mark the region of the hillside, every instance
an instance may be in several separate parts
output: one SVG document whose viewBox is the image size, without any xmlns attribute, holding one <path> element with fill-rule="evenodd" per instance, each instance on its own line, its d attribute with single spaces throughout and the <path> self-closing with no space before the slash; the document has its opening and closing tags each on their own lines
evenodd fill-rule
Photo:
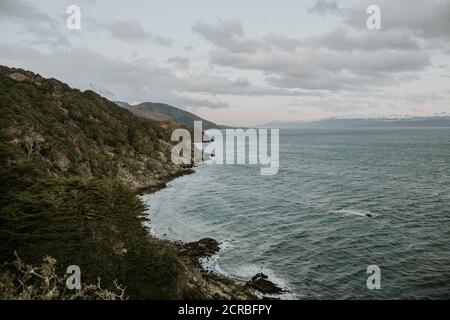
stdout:
<svg viewBox="0 0 450 320">
<path fill-rule="evenodd" d="M 136 105 L 130 105 L 126 103 L 122 102 L 115 102 L 120 106 L 129 110 L 134 114 L 138 116 L 157 121 L 173 121 L 178 123 L 184 125 L 192 127 L 194 125 L 194 121 L 203 121 L 203 129 L 219 128 L 222 127 L 210 121 L 204 119 L 194 114 L 176 107 L 162 103 L 158 103 L 146 102 Z"/>
<path fill-rule="evenodd" d="M 18 271 L 10 264 L 15 258 L 15 252 L 26 263 L 37 265 L 48 255 L 57 260 L 56 271 L 64 275 L 67 266 L 75 264 L 81 267 L 83 284 L 96 284 L 100 277 L 102 288 L 115 291 L 117 282 L 126 287 L 126 296 L 135 299 L 160 299 L 249 297 L 241 287 L 228 280 L 208 278 L 200 273 L 195 261 L 183 246 L 151 237 L 146 227 L 145 207 L 138 196 L 137 190 L 157 190 L 174 177 L 191 172 L 190 168 L 172 164 L 170 160 L 170 134 L 174 126 L 140 118 L 91 91 L 82 92 L 54 79 L 47 79 L 28 71 L 0 66 L 0 73 L 0 256 L 0 296 L 7 299 L 17 298 L 24 285 L 34 288 L 38 280 L 28 279 L 25 285 L 10 274 Z M 223 295 L 217 286 L 229 290 Z M 62 283 L 61 292 L 68 294 Z"/>
<path fill-rule="evenodd" d="M 157 185 L 168 176 L 175 175 L 186 169 L 173 164 L 170 160 L 170 128 L 161 126 L 158 122 L 137 118 L 130 113 L 91 91 L 80 92 L 54 79 L 46 80 L 39 76 L 22 70 L 15 70 L 2 67 L 0 71 L 1 110 L 2 148 L 9 164 L 23 164 L 32 160 L 42 162 L 50 175 L 77 175 L 91 177 L 117 177 L 133 188 L 147 187 Z"/>
</svg>

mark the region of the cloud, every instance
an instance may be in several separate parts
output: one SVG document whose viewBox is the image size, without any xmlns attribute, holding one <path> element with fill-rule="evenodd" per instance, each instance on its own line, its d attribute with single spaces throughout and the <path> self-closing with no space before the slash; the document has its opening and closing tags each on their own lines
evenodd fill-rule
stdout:
<svg viewBox="0 0 450 320">
<path fill-rule="evenodd" d="M 203 38 L 212 43 L 219 48 L 225 49 L 231 52 L 240 53 L 254 53 L 262 49 L 278 48 L 288 50 L 292 50 L 299 46 L 301 42 L 296 39 L 273 33 L 266 34 L 262 39 L 250 39 L 246 37 L 242 23 L 240 20 L 235 18 L 230 20 L 221 20 L 215 24 L 196 23 L 192 28 L 193 32 L 200 34 Z"/>
<path fill-rule="evenodd" d="M 71 45 L 66 34 L 62 31 L 65 26 L 65 21 L 58 22 L 45 13 L 26 3 L 18 0 L 2 0 L 0 3 L 0 21 L 9 21 L 19 26 L 25 34 L 31 36 L 31 39 L 27 39 L 26 41 L 31 44 L 36 44 L 51 47 L 66 47 Z"/>
<path fill-rule="evenodd" d="M 115 38 L 122 41 L 132 43 L 140 43 L 148 41 L 158 45 L 165 46 L 173 46 L 173 40 L 169 38 L 154 34 L 150 32 L 145 30 L 139 23 L 135 21 L 120 20 L 113 22 L 100 24 L 101 28 L 102 27 L 107 31 Z"/>
<path fill-rule="evenodd" d="M 302 90 L 295 90 L 288 88 L 281 88 L 266 86 L 255 86 L 250 81 L 241 78 L 232 80 L 227 78 L 202 73 L 198 75 L 190 77 L 183 85 L 183 89 L 188 92 L 195 92 L 212 94 L 250 96 L 311 96 L 309 95 L 317 96 L 321 96 L 322 92 L 313 92 Z"/>
<path fill-rule="evenodd" d="M 425 39 L 438 38 L 449 38 L 450 34 L 450 2 L 443 0 L 430 0 L 426 1 L 420 0 L 378 0 L 375 2 L 372 0 L 333 1 L 329 0 L 317 0 L 309 11 L 310 13 L 327 14 L 333 14 L 343 17 L 342 22 L 347 25 L 358 30 L 362 30 L 366 29 L 366 20 L 368 16 L 366 12 L 367 7 L 374 4 L 379 5 L 381 12 L 381 17 L 382 31 L 391 30 L 408 30 Z"/>
<path fill-rule="evenodd" d="M 208 23 L 197 20 L 200 16 L 197 12 L 185 12 L 187 19 L 181 19 L 178 26 L 190 27 L 191 35 L 177 31 L 182 38 L 176 47 L 172 38 L 159 35 L 157 29 L 148 29 L 144 16 L 136 15 L 136 20 L 109 20 L 102 14 L 96 14 L 100 4 L 85 8 L 86 18 L 83 22 L 85 32 L 71 32 L 65 29 L 65 14 L 52 18 L 41 2 L 0 0 L 0 23 L 6 36 L 0 43 L 0 63 L 24 68 L 60 79 L 82 89 L 88 89 L 89 81 L 105 88 L 121 99 L 131 102 L 144 101 L 159 101 L 183 107 L 229 108 L 228 100 L 233 103 L 231 110 L 248 102 L 254 110 L 267 110 L 297 97 L 305 107 L 310 102 L 318 108 L 321 104 L 328 113 L 343 110 L 371 110 L 384 105 L 434 103 L 443 105 L 448 94 L 444 95 L 436 88 L 436 95 L 426 92 L 418 94 L 416 88 L 441 86 L 447 70 L 439 66 L 448 64 L 450 53 L 449 1 L 387 0 L 376 1 L 381 8 L 382 30 L 369 32 L 366 26 L 368 0 L 355 1 L 318 0 L 307 11 L 312 14 L 329 15 L 318 31 L 312 29 L 307 18 L 301 25 L 311 29 L 297 32 L 293 29 L 284 34 L 272 32 L 260 33 L 265 28 L 259 19 L 251 20 L 253 30 L 258 30 L 256 36 L 238 19 L 223 19 Z M 406 93 L 383 100 L 382 94 L 390 90 Z M 126 7 L 115 6 L 110 13 L 115 14 Z M 165 27 L 165 23 L 155 19 L 155 26 Z M 285 4 L 286 11 L 299 5 Z M 162 46 L 156 50 L 148 43 Z M 120 12 L 124 18 L 131 12 Z M 263 7 L 269 10 L 274 3 Z M 252 17 L 243 12 L 242 17 Z M 191 26 L 189 21 L 199 21 Z M 126 44 L 133 44 L 132 49 Z"/>
<path fill-rule="evenodd" d="M 370 51 L 386 49 L 413 50 L 416 51 L 421 49 L 418 39 L 410 32 L 398 30 L 388 30 L 384 32 L 373 32 L 366 30 L 357 32 L 346 28 L 339 28 L 330 32 L 316 36 L 307 37 L 304 41 L 305 44 L 315 47 L 325 48 L 336 51 L 350 51 L 357 50 Z"/>
<path fill-rule="evenodd" d="M 189 107 L 224 108 L 230 106 L 227 102 L 216 97 L 213 95 L 247 95 L 252 96 L 259 95 L 307 95 L 308 93 L 295 92 L 273 88 L 255 87 L 248 80 L 242 79 L 231 80 L 225 77 L 213 76 L 206 73 L 195 75 L 190 73 L 188 77 L 179 77 L 176 72 L 146 60 L 136 60 L 127 62 L 119 59 L 109 58 L 89 49 L 77 47 L 66 50 L 57 50 L 53 52 L 45 52 L 18 45 L 0 45 L 0 63 L 29 69 L 47 76 L 55 77 L 83 89 L 90 89 L 85 85 L 86 79 L 107 89 L 120 99 L 127 101 L 161 101 L 182 107 Z M 197 93 L 203 97 L 194 97 Z M 205 94 L 212 98 L 204 98 Z M 180 59 L 168 59 L 174 61 Z"/>
<path fill-rule="evenodd" d="M 186 96 L 181 95 L 177 95 L 176 101 L 179 101 L 173 103 L 178 106 L 184 106 L 180 108 L 200 108 L 219 109 L 226 108 L 230 107 L 229 103 L 225 101 L 218 99 L 214 100 L 197 98 L 193 98 Z"/>
<path fill-rule="evenodd" d="M 2 0 L 0 3 L 0 18 L 4 18 L 15 19 L 22 21 L 34 21 L 51 20 L 48 15 L 38 10 L 34 7 L 28 4 L 18 0 Z"/>
<path fill-rule="evenodd" d="M 181 57 L 178 56 L 170 58 L 165 62 L 167 62 L 173 65 L 176 69 L 183 70 L 189 70 L 190 68 L 190 59 L 186 57 Z"/>
<path fill-rule="evenodd" d="M 253 41 L 244 39 L 244 30 L 241 21 L 237 19 L 233 19 L 229 20 L 220 20 L 217 24 L 213 25 L 197 22 L 192 28 L 193 31 L 203 36 L 207 40 L 213 43 L 218 47 L 226 49 L 233 52 L 254 52 L 257 47 L 257 43 Z"/>
<path fill-rule="evenodd" d="M 292 51 L 296 49 L 297 48 L 301 47 L 302 43 L 300 40 L 293 38 L 285 37 L 285 36 L 273 33 L 270 33 L 266 35 L 260 40 L 259 48 L 268 49 L 280 49 L 288 51 Z"/>
<path fill-rule="evenodd" d="M 6 45 L 0 44 L 0 64 L 20 67 L 40 73 L 44 76 L 57 78 L 74 86 L 83 89 L 90 89 L 86 84 L 86 79 L 107 89 L 119 98 L 128 101 L 161 101 L 183 107 L 196 107 L 219 108 L 228 107 L 227 103 L 219 99 L 206 99 L 194 98 L 184 95 L 189 87 L 187 80 L 177 78 L 170 70 L 141 60 L 128 62 L 122 60 L 109 58 L 101 54 L 85 48 L 72 48 L 65 50 L 56 50 L 52 52 L 45 52 L 20 45 Z"/>
<path fill-rule="evenodd" d="M 413 0 L 399 0 L 395 1 L 379 0 L 377 4 L 381 8 L 382 30 L 390 30 L 394 29 L 398 30 L 407 29 L 412 31 L 418 36 L 425 39 L 436 38 L 450 38 L 450 1 L 434 0 L 425 1 Z M 366 8 L 370 1 L 366 0 L 358 3 L 344 21 L 355 28 L 361 27 L 361 10 Z"/>
<path fill-rule="evenodd" d="M 416 104 L 422 104 L 442 101 L 446 98 L 443 95 L 432 92 L 423 93 L 409 92 L 409 93 L 402 96 L 401 99 L 405 101 L 412 102 Z"/>
<path fill-rule="evenodd" d="M 403 37 L 402 33 L 391 31 L 385 39 L 377 34 L 365 36 L 360 33 L 350 33 L 345 29 L 322 35 L 308 38 L 302 40 L 289 38 L 274 34 L 270 34 L 258 39 L 252 39 L 244 38 L 244 31 L 240 24 L 234 20 L 229 23 L 225 22 L 210 28 L 203 25 L 202 30 L 210 30 L 227 36 L 217 38 L 204 36 L 217 47 L 209 53 L 211 63 L 239 70 L 253 70 L 263 72 L 266 76 L 268 84 L 282 88 L 306 90 L 359 90 L 371 86 L 383 86 L 410 78 L 412 74 L 422 71 L 431 64 L 429 53 L 420 50 L 419 44 L 410 37 Z M 234 43 L 230 41 L 237 33 L 240 37 L 239 43 L 253 43 L 252 48 L 246 51 L 242 45 L 238 51 Z M 234 28 L 229 26 L 240 26 Z"/>
<path fill-rule="evenodd" d="M 117 58 L 110 58 L 86 48 L 78 47 L 50 52 L 45 52 L 19 45 L 0 45 L 0 63 L 7 65 L 20 67 L 38 72 L 44 75 L 57 78 L 81 89 L 90 89 L 86 84 L 86 79 L 112 92 L 117 99 L 131 102 L 142 101 L 160 101 L 182 107 L 204 107 L 212 109 L 229 107 L 229 104 L 216 95 L 263 96 L 267 95 L 276 96 L 322 96 L 323 92 L 312 92 L 287 88 L 279 88 L 267 86 L 256 86 L 244 78 L 231 79 L 206 73 L 192 74 L 187 68 L 182 77 L 175 71 L 148 60 L 142 60 L 124 61 Z M 184 68 L 190 59 L 179 57 L 174 57 L 168 60 L 173 64 L 181 64 Z"/>
<path fill-rule="evenodd" d="M 432 91 L 424 91 L 400 93 L 390 90 L 373 92 L 367 96 L 354 92 L 343 94 L 331 94 L 327 95 L 326 99 L 312 97 L 299 99 L 295 98 L 287 102 L 286 105 L 291 111 L 309 109 L 316 109 L 335 114 L 340 114 L 344 115 L 349 114 L 353 116 L 368 116 L 371 112 L 375 114 L 381 109 L 391 115 L 395 113 L 400 116 L 403 108 L 404 111 L 406 107 L 420 113 L 425 111 L 427 107 L 437 104 L 445 101 L 445 97 Z"/>
<path fill-rule="evenodd" d="M 343 9 L 338 5 L 337 1 L 327 0 L 319 0 L 315 2 L 315 3 L 312 7 L 308 9 L 309 14 L 310 13 L 325 14 L 330 14 L 328 13 L 334 14 L 343 12 Z"/>
</svg>

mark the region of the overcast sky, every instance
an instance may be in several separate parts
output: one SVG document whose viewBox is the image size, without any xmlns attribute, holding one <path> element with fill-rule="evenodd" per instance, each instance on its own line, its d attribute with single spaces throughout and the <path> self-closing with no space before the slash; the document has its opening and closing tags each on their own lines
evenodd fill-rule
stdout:
<svg viewBox="0 0 450 320">
<path fill-rule="evenodd" d="M 91 1 L 36 1 L 0 0 L 0 64 L 28 69 L 47 77 L 54 77 L 83 90 L 94 86 L 107 97 L 132 103 L 147 101 L 167 103 L 184 108 L 219 124 L 249 125 L 276 121 L 318 119 L 334 116 L 343 117 L 388 115 L 429 115 L 450 111 L 450 0 L 443 0 L 297 1 L 266 1 L 262 0 L 218 1 L 207 0 L 123 1 L 99 0 Z M 70 30 L 66 28 L 67 7 L 73 4 L 81 7 L 81 30 Z M 368 30 L 366 9 L 372 3 L 381 8 L 381 30 Z"/>
</svg>

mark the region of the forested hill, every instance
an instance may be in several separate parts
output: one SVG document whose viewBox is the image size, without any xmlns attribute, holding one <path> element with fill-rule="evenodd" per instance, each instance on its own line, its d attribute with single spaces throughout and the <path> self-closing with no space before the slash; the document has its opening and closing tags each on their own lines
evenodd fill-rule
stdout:
<svg viewBox="0 0 450 320">
<path fill-rule="evenodd" d="M 45 79 L 28 71 L 4 67 L 0 67 L 1 146 L 2 160 L 7 167 L 24 165 L 33 162 L 41 162 L 48 174 L 61 176 L 76 175 L 91 177 L 117 177 L 130 186 L 137 188 L 157 185 L 161 179 L 184 170 L 170 161 L 170 127 L 158 122 L 136 117 L 130 112 L 91 91 L 82 92 L 54 79 Z"/>
<path fill-rule="evenodd" d="M 170 128 L 159 123 L 137 117 L 91 91 L 82 92 L 54 79 L 46 79 L 32 72 L 1 66 L 0 72 L 0 299 L 30 299 L 73 298 L 73 292 L 66 290 L 64 282 L 55 283 L 57 290 L 53 290 L 53 283 L 45 282 L 34 274 L 24 276 L 24 267 L 13 268 L 11 262 L 19 256 L 21 262 L 39 266 L 46 256 L 56 259 L 56 273 L 64 275 L 69 264 L 81 267 L 83 288 L 95 287 L 101 278 L 101 295 L 105 296 L 103 289 L 114 290 L 126 287 L 125 296 L 132 298 L 175 299 L 207 296 L 205 292 L 189 283 L 187 263 L 178 256 L 173 244 L 150 237 L 145 225 L 145 208 L 135 191 L 142 187 L 157 188 L 173 177 L 191 169 L 173 165 L 170 159 Z M 45 268 L 28 270 L 49 272 L 48 263 Z M 81 298 L 99 298 L 94 292 Z"/>
</svg>

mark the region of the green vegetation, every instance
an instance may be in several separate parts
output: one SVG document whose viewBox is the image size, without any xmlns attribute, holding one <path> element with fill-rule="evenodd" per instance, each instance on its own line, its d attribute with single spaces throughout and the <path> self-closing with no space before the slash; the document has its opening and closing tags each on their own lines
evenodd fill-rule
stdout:
<svg viewBox="0 0 450 320">
<path fill-rule="evenodd" d="M 0 70 L 0 93 L 2 153 L 12 163 L 40 160 L 45 162 L 47 173 L 59 175 L 79 175 L 93 177 L 119 177 L 126 183 L 134 187 L 147 186 L 158 183 L 158 179 L 166 176 L 172 171 L 182 170 L 170 162 L 169 152 L 170 128 L 160 126 L 157 122 L 136 117 L 132 113 L 121 108 L 91 91 L 79 92 L 54 79 L 47 80 L 26 71 L 15 72 L 2 66 Z M 28 78 L 20 82 L 13 79 L 15 74 L 21 74 Z"/>
<path fill-rule="evenodd" d="M 0 67 L 0 261 L 9 266 L 16 259 L 14 252 L 27 264 L 39 265 L 46 256 L 47 269 L 54 266 L 55 274 L 63 275 L 68 265 L 79 265 L 82 272 L 82 283 L 93 284 L 101 277 L 103 292 L 116 292 L 117 282 L 126 287 L 126 295 L 131 298 L 148 299 L 201 298 L 204 294 L 187 283 L 184 263 L 178 256 L 174 244 L 149 237 L 145 224 L 144 207 L 135 190 L 159 188 L 172 177 L 186 173 L 189 168 L 172 164 L 170 160 L 170 126 L 160 126 L 157 122 L 137 117 L 91 91 L 80 92 L 54 79 L 46 79 L 25 70 Z M 37 284 L 32 294 L 19 290 L 21 273 L 15 268 L 6 267 L 9 271 L 1 273 L 0 285 L 7 286 L 12 298 L 44 298 Z M 56 293 L 52 298 L 67 298 Z"/>
<path fill-rule="evenodd" d="M 0 300 L 71 300 L 78 299 L 101 300 L 122 300 L 127 299 L 125 292 L 125 288 L 115 281 L 116 291 L 112 291 L 102 288 L 101 279 L 98 278 L 97 284 L 86 285 L 74 292 L 68 291 L 65 285 L 66 279 L 65 275 L 57 274 L 56 267 L 56 260 L 48 256 L 45 256 L 41 265 L 37 266 L 26 264 L 18 257 L 13 263 L 4 266 L 0 274 Z"/>
<path fill-rule="evenodd" d="M 3 261 L 10 261 L 14 258 L 11 249 L 15 250 L 28 261 L 35 263 L 50 254 L 59 262 L 58 271 L 63 272 L 68 265 L 80 265 L 85 283 L 94 283 L 99 276 L 106 288 L 111 288 L 114 280 L 118 279 L 127 286 L 127 294 L 133 297 L 148 298 L 171 298 L 175 292 L 179 264 L 175 255 L 170 253 L 169 245 L 155 239 L 149 239 L 147 230 L 142 225 L 144 207 L 133 191 L 117 180 L 107 179 L 59 178 L 41 178 L 23 191 L 8 194 L 10 200 L 1 208 L 0 226 L 0 256 Z"/>
</svg>

